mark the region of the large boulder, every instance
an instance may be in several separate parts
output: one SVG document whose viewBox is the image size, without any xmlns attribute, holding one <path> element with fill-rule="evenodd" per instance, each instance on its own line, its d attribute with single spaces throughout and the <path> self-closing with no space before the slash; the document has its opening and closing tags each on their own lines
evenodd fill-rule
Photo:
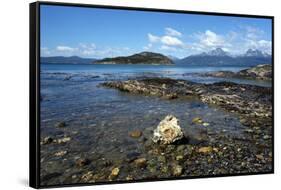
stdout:
<svg viewBox="0 0 281 190">
<path fill-rule="evenodd" d="M 179 122 L 177 118 L 175 116 L 171 115 L 167 115 L 158 125 L 156 129 L 154 131 L 152 140 L 154 141 L 152 142 L 163 144 L 170 144 L 183 138 L 184 138 L 184 134 L 182 131 L 181 127 L 179 126 Z"/>
</svg>

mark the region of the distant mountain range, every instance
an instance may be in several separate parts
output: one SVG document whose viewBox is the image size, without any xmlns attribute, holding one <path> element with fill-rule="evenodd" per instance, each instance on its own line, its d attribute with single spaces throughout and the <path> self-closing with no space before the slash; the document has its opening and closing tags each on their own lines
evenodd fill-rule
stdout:
<svg viewBox="0 0 281 190">
<path fill-rule="evenodd" d="M 62 56 L 48 57 L 41 57 L 41 63 L 71 64 L 174 64 L 178 64 L 196 66 L 254 66 L 260 64 L 272 64 L 272 56 L 266 53 L 256 49 L 249 49 L 243 54 L 235 56 L 225 51 L 221 48 L 216 48 L 216 49 L 198 54 L 189 56 L 182 59 L 172 56 L 171 55 L 167 56 L 159 53 L 147 52 L 143 52 L 131 55 L 132 56 L 124 56 L 109 58 L 100 59 L 88 58 L 83 58 L 76 56 L 66 57 Z"/>
<path fill-rule="evenodd" d="M 52 57 L 41 57 L 40 59 L 41 63 L 48 63 L 53 64 L 51 63 L 58 64 L 91 64 L 98 59 L 88 58 L 83 58 L 76 56 L 65 57 L 63 56 L 54 56 Z"/>
<path fill-rule="evenodd" d="M 254 66 L 259 64 L 272 63 L 272 56 L 259 50 L 255 50 L 251 49 L 247 50 L 244 54 L 238 56 L 234 56 L 232 55 L 220 48 L 215 49 L 208 52 L 204 52 L 196 55 L 191 55 L 185 58 L 176 61 L 176 64 L 180 64 L 206 66 L 225 66 L 229 65 L 236 66 Z"/>
</svg>

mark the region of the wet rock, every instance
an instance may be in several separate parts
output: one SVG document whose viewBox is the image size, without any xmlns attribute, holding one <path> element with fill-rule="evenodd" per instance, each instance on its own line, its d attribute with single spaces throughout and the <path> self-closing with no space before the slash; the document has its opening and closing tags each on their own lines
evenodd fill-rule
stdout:
<svg viewBox="0 0 281 190">
<path fill-rule="evenodd" d="M 180 126 L 179 125 L 178 119 L 174 116 L 172 115 L 167 115 L 158 125 L 156 129 L 154 131 L 152 140 L 154 141 L 152 142 L 163 144 L 170 144 L 182 139 L 183 137 L 184 139 L 184 135 Z"/>
<path fill-rule="evenodd" d="M 200 99 L 203 103 L 214 104 L 230 112 L 242 114 L 247 117 L 271 118 L 272 116 L 272 89 L 269 87 L 262 87 L 253 85 L 239 84 L 234 83 L 230 82 L 219 82 L 211 84 L 201 84 L 188 81 L 171 79 L 167 78 L 146 78 L 148 79 L 122 81 L 106 82 L 100 85 L 108 87 L 118 89 L 121 91 L 138 94 L 150 95 L 155 96 L 162 97 L 168 94 L 176 93 L 180 97 L 192 97 Z M 202 119 L 198 118 L 195 122 L 201 124 L 203 123 Z M 162 88 L 164 84 L 165 88 Z M 249 125 L 253 125 L 250 122 Z M 245 123 L 248 124 L 248 121 Z"/>
<path fill-rule="evenodd" d="M 135 131 L 131 131 L 129 134 L 130 137 L 134 138 L 138 138 L 142 136 L 142 131 L 138 130 L 133 130 Z"/>
<path fill-rule="evenodd" d="M 164 97 L 162 98 L 169 100 L 175 99 L 179 97 L 178 96 L 176 93 L 173 93 L 169 94 L 164 95 Z"/>
<path fill-rule="evenodd" d="M 64 137 L 60 139 L 58 139 L 55 141 L 59 144 L 65 143 L 71 140 L 71 138 L 69 137 Z"/>
<path fill-rule="evenodd" d="M 115 179 L 119 174 L 120 170 L 117 166 L 116 168 L 113 168 L 110 175 L 109 176 L 109 180 Z"/>
<path fill-rule="evenodd" d="M 64 122 L 60 122 L 55 125 L 55 126 L 59 128 L 61 128 L 66 127 L 66 123 Z"/>
<path fill-rule="evenodd" d="M 132 175 L 128 175 L 126 178 L 127 181 L 134 180 L 133 176 Z"/>
<path fill-rule="evenodd" d="M 76 165 L 80 167 L 82 167 L 86 165 L 90 164 L 90 160 L 86 158 L 80 158 L 76 160 Z"/>
<path fill-rule="evenodd" d="M 68 151 L 61 151 L 57 152 L 53 155 L 58 156 L 63 156 L 68 153 L 66 152 Z"/>
<path fill-rule="evenodd" d="M 202 125 L 206 127 L 210 125 L 210 124 L 206 122 L 205 121 Z"/>
<path fill-rule="evenodd" d="M 70 76 L 67 76 L 62 80 L 66 81 L 70 80 L 72 77 L 73 76 L 68 75 Z"/>
<path fill-rule="evenodd" d="M 177 161 L 183 160 L 184 158 L 184 156 L 182 155 L 177 155 L 176 158 Z"/>
<path fill-rule="evenodd" d="M 209 153 L 213 151 L 213 148 L 209 146 L 205 147 L 202 147 L 198 149 L 198 152 L 201 153 Z"/>
<path fill-rule="evenodd" d="M 41 142 L 42 145 L 44 145 L 52 143 L 54 141 L 53 138 L 52 138 L 48 136 L 49 137 L 45 137 Z"/>
<path fill-rule="evenodd" d="M 257 156 L 256 154 L 256 158 L 260 160 L 264 160 L 264 156 L 262 154 L 258 154 Z"/>
<path fill-rule="evenodd" d="M 142 168 L 146 167 L 147 162 L 145 158 L 139 158 L 135 160 L 134 159 L 134 164 L 138 167 Z"/>
<path fill-rule="evenodd" d="M 197 124 L 202 124 L 203 122 L 201 118 L 197 117 L 196 117 L 192 119 L 192 123 Z"/>
<path fill-rule="evenodd" d="M 182 174 L 183 170 L 182 166 L 175 164 L 177 165 L 173 165 L 172 168 L 172 174 L 175 176 L 180 176 Z"/>
<path fill-rule="evenodd" d="M 270 136 L 269 135 L 265 135 L 264 134 L 263 139 L 266 140 L 270 139 Z"/>
<path fill-rule="evenodd" d="M 162 155 L 158 156 L 158 161 L 162 163 L 165 163 L 166 161 L 166 157 Z"/>
<path fill-rule="evenodd" d="M 239 78 L 250 79 L 267 80 L 271 80 L 272 78 L 272 65 L 270 64 L 264 64 L 262 65 L 258 65 L 254 67 L 248 68 L 250 69 L 245 69 L 238 72 L 225 71 L 221 71 L 211 72 L 201 74 L 199 75 L 207 76 L 225 78 Z"/>
<path fill-rule="evenodd" d="M 167 166 L 162 166 L 161 168 L 161 172 L 164 173 L 168 173 L 169 169 Z"/>
<path fill-rule="evenodd" d="M 88 182 L 93 179 L 94 175 L 95 174 L 91 171 L 88 172 L 82 175 L 81 180 L 84 182 Z"/>
<path fill-rule="evenodd" d="M 126 157 L 126 161 L 131 162 L 136 159 L 141 155 L 139 152 L 131 152 L 127 154 Z"/>
</svg>

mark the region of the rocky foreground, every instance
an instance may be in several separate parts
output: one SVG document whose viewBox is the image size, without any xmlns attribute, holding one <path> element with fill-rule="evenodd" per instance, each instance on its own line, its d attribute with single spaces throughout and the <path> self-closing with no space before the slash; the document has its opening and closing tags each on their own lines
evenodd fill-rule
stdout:
<svg viewBox="0 0 281 190">
<path fill-rule="evenodd" d="M 134 123 L 129 119 L 123 117 L 111 126 L 102 122 L 93 126 L 72 124 L 71 121 L 58 123 L 50 127 L 59 133 L 46 133 L 41 140 L 41 184 L 45 185 L 81 183 L 90 183 L 116 181 L 149 180 L 163 179 L 175 177 L 186 177 L 265 173 L 271 173 L 273 168 L 272 125 L 272 88 L 238 84 L 227 82 L 222 82 L 211 84 L 201 84 L 180 80 L 175 80 L 167 78 L 152 78 L 148 79 L 107 82 L 100 84 L 104 87 L 117 89 L 124 92 L 147 96 L 156 96 L 172 102 L 176 99 L 192 101 L 196 99 L 208 104 L 212 108 L 225 110 L 231 118 L 235 117 L 235 121 L 224 118 L 225 122 L 222 124 L 238 127 L 241 133 L 233 135 L 229 130 L 214 130 L 216 122 L 211 120 L 207 120 L 204 114 L 189 118 L 189 122 L 184 121 L 184 118 L 177 115 L 170 115 L 159 116 L 150 123 L 146 123 L 144 128 L 140 128 L 140 123 Z M 129 126 L 118 136 L 122 126 Z M 191 133 L 189 126 L 196 128 L 196 133 Z M 88 135 L 82 134 L 83 130 L 87 130 Z M 216 117 L 213 112 L 212 118 L 216 121 Z M 192 112 L 188 108 L 185 112 Z M 141 123 L 146 122 L 144 117 Z"/>
<path fill-rule="evenodd" d="M 251 68 L 242 70 L 238 72 L 226 71 L 209 72 L 201 74 L 203 76 L 219 77 L 224 78 L 240 78 L 244 79 L 263 80 L 272 80 L 272 65 L 270 64 L 262 64 L 264 65 L 259 65 Z"/>
<path fill-rule="evenodd" d="M 269 87 L 264 87 L 226 82 L 222 82 L 211 84 L 201 84 L 180 80 L 175 80 L 167 78 L 151 78 L 149 79 L 121 81 L 107 82 L 102 84 L 103 86 L 117 89 L 121 91 L 148 96 L 156 96 L 170 100 L 180 98 L 194 98 L 199 100 L 212 106 L 217 106 L 231 113 L 236 114 L 242 124 L 246 127 L 245 132 L 246 137 L 236 138 L 232 138 L 223 134 L 209 134 L 204 138 L 199 147 L 190 144 L 189 142 L 191 137 L 185 138 L 181 131 L 177 125 L 177 119 L 172 116 L 167 116 L 166 120 L 171 123 L 172 128 L 168 129 L 159 124 L 161 128 L 158 127 L 154 132 L 153 142 L 146 144 L 147 151 L 159 151 L 166 155 L 170 150 L 165 145 L 172 141 L 170 137 L 181 138 L 180 145 L 174 145 L 176 149 L 180 147 L 184 148 L 185 146 L 191 148 L 191 153 L 182 157 L 175 158 L 181 160 L 181 164 L 178 168 L 180 170 L 185 170 L 186 175 L 194 176 L 199 175 L 207 175 L 201 172 L 208 170 L 207 174 L 221 174 L 238 173 L 261 172 L 270 172 L 272 168 L 272 89 Z M 194 122 L 205 126 L 209 123 L 205 123 L 199 118 L 194 118 Z M 167 139 L 163 142 L 163 134 L 168 133 Z M 155 143 L 160 141 L 160 145 L 155 145 Z M 158 134 L 162 132 L 162 136 Z M 200 167 L 208 167 L 204 169 Z M 177 167 L 172 169 L 177 170 Z"/>
</svg>

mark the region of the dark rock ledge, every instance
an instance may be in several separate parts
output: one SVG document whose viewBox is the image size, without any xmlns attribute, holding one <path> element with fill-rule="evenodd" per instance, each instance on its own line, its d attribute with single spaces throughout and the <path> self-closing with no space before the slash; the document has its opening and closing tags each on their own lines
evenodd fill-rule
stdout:
<svg viewBox="0 0 281 190">
<path fill-rule="evenodd" d="M 173 99 L 181 97 L 191 97 L 200 99 L 203 102 L 210 104 L 214 104 L 225 109 L 226 111 L 234 112 L 252 117 L 267 118 L 271 118 L 272 114 L 272 91 L 270 87 L 262 87 L 251 85 L 239 84 L 228 82 L 220 82 L 212 84 L 202 84 L 181 80 L 177 80 L 166 78 L 152 78 L 148 79 L 121 81 L 106 82 L 102 84 L 103 86 L 117 89 L 121 91 L 138 94 L 157 96 L 166 99 Z"/>
<path fill-rule="evenodd" d="M 265 64 L 261 65 L 258 65 L 254 67 L 248 68 L 250 69 L 245 69 L 238 72 L 226 71 L 207 72 L 207 73 L 200 74 L 201 76 L 205 76 L 223 78 L 239 78 L 243 79 L 260 80 L 264 80 L 268 81 L 272 80 L 272 65 L 270 64 Z"/>
</svg>

